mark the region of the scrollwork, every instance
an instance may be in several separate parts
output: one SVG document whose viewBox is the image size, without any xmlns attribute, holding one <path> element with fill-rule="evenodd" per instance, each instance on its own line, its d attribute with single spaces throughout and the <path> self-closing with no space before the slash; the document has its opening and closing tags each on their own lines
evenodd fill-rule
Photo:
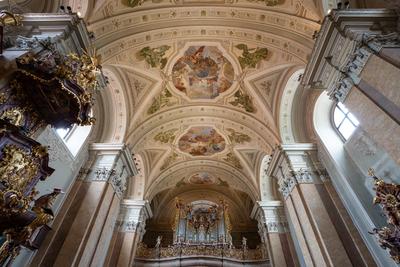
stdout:
<svg viewBox="0 0 400 267">
<path fill-rule="evenodd" d="M 400 194 L 400 185 L 395 184 L 391 183 L 387 183 L 382 179 L 376 176 L 373 169 L 369 169 L 369 175 L 373 177 L 374 181 L 374 190 L 376 191 L 376 195 L 373 201 L 374 204 L 379 204 L 382 208 L 387 220 L 388 225 L 381 228 L 374 228 L 372 234 L 374 234 L 378 239 L 380 245 L 383 249 L 388 250 L 392 258 L 396 263 L 400 263 Z"/>
<path fill-rule="evenodd" d="M 3 149 L 3 157 L 0 163 L 0 182 L 8 188 L 15 190 L 22 191 L 27 185 L 37 174 L 39 167 L 38 162 L 26 151 L 13 145 L 6 145 Z"/>
</svg>

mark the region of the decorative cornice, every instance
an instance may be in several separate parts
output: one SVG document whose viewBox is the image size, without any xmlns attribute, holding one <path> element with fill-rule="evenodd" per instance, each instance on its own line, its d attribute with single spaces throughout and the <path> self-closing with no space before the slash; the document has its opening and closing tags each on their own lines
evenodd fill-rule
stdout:
<svg viewBox="0 0 400 267">
<path fill-rule="evenodd" d="M 376 44 L 380 37 L 371 38 L 366 36 L 377 35 L 377 32 L 371 32 L 371 26 L 384 23 L 386 32 L 391 27 L 395 31 L 397 19 L 397 15 L 393 10 L 376 9 L 365 9 L 361 10 L 335 10 L 324 19 L 311 56 L 311 60 L 307 65 L 302 81 L 306 87 L 316 89 L 327 89 L 334 98 L 343 101 L 352 85 L 358 83 L 356 78 L 369 56 L 370 52 L 376 53 L 380 49 L 380 45 Z M 387 42 L 388 46 L 393 40 L 393 36 L 388 36 L 381 41 Z M 364 37 L 359 33 L 367 33 Z M 329 61 L 335 61 L 334 64 Z"/>
<path fill-rule="evenodd" d="M 231 8 L 228 13 L 226 7 L 208 7 L 202 6 L 202 8 L 184 7 L 178 7 L 150 10 L 143 14 L 143 12 L 128 13 L 101 20 L 90 25 L 90 29 L 94 32 L 98 40 L 98 46 L 102 47 L 105 45 L 116 41 L 115 37 L 120 40 L 127 36 L 131 36 L 141 32 L 140 28 L 146 28 L 148 32 L 155 28 L 159 28 L 161 24 L 165 27 L 190 26 L 193 27 L 202 25 L 202 27 L 220 25 L 222 20 L 230 27 L 246 27 L 250 30 L 260 30 L 259 24 L 263 25 L 262 29 L 269 32 L 273 32 L 278 35 L 279 30 L 282 34 L 294 40 L 298 40 L 303 46 L 307 46 L 311 48 L 312 44 L 311 36 L 313 32 L 319 28 L 319 24 L 302 18 L 286 14 L 278 14 L 277 12 L 254 9 Z"/>
</svg>

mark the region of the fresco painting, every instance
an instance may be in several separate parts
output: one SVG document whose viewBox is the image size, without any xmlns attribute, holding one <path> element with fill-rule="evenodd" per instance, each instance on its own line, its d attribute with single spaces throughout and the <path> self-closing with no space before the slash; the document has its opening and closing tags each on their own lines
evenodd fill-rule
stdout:
<svg viewBox="0 0 400 267">
<path fill-rule="evenodd" d="M 232 86 L 234 78 L 234 71 L 231 63 L 226 59 L 218 48 L 214 46 L 190 46 L 179 60 L 174 64 L 172 71 L 172 77 L 173 83 L 176 89 L 184 93 L 192 99 L 212 99 L 216 97 L 220 94 L 228 90 Z"/>
<path fill-rule="evenodd" d="M 193 175 L 189 178 L 189 182 L 192 184 L 201 185 L 206 185 L 213 184 L 214 182 L 214 180 L 210 174 L 206 172 L 200 172 Z"/>
<path fill-rule="evenodd" d="M 178 146 L 181 151 L 189 154 L 193 156 L 209 156 L 222 151 L 225 149 L 225 140 L 214 128 L 210 127 L 193 127 L 188 130 L 188 132 L 181 137 L 178 142 Z"/>
</svg>

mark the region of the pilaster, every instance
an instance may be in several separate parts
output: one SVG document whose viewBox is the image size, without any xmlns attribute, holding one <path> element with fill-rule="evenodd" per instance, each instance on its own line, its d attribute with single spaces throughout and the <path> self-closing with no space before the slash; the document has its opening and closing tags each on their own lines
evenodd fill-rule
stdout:
<svg viewBox="0 0 400 267">
<path fill-rule="evenodd" d="M 291 144 L 284 145 L 273 154 L 270 167 L 268 171 L 270 175 L 278 180 L 279 190 L 282 194 L 287 214 L 293 229 L 292 236 L 295 240 L 299 249 L 298 255 L 307 266 L 351 266 L 352 262 L 349 257 L 338 233 L 332 221 L 326 206 L 324 204 L 326 192 L 324 188 L 321 169 L 322 167 L 318 160 L 317 150 L 315 144 Z"/>
<path fill-rule="evenodd" d="M 288 225 L 282 201 L 259 201 L 254 207 L 251 216 L 258 221 L 259 235 L 260 233 L 261 240 L 266 250 L 264 257 L 268 256 L 273 267 L 274 266 L 298 266 L 297 258 L 294 250 L 292 241 L 289 234 Z"/>
<path fill-rule="evenodd" d="M 114 236 L 113 241 L 108 251 L 106 266 L 132 266 L 133 264 L 136 251 L 138 245 L 141 241 L 145 232 L 146 220 L 152 217 L 152 212 L 148 201 L 144 200 L 140 200 L 124 199 L 122 202 L 118 221 L 114 230 Z"/>
<path fill-rule="evenodd" d="M 338 197 L 331 184 L 329 176 L 320 161 L 316 145 L 312 144 L 287 144 L 274 151 L 270 165 L 267 171 L 269 176 L 276 178 L 283 200 L 292 237 L 295 243 L 298 257 L 307 266 L 370 266 L 374 264 L 369 253 L 365 251 L 365 246 L 358 243 L 360 239 L 348 215 L 342 208 L 342 203 L 338 202 Z"/>
<path fill-rule="evenodd" d="M 121 199 L 123 198 L 129 179 L 137 173 L 129 149 L 123 144 L 91 144 L 89 148 L 90 152 L 90 158 L 85 168 L 81 170 L 80 175 L 74 185 L 74 190 L 69 194 L 72 196 L 69 202 L 65 204 L 65 209 L 67 210 L 59 220 L 53 235 L 48 243 L 47 247 L 40 249 L 45 253 L 38 253 L 33 262 L 39 265 L 58 265 L 99 266 L 103 265 L 106 258 L 108 248 L 112 238 L 113 230 L 117 220 L 119 212 Z"/>
</svg>

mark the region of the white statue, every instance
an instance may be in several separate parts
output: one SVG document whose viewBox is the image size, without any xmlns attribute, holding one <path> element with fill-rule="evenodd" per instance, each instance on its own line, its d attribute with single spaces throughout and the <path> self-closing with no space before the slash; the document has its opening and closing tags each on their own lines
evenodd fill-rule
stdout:
<svg viewBox="0 0 400 267">
<path fill-rule="evenodd" d="M 156 242 L 155 248 L 159 248 L 161 245 L 162 236 L 158 236 Z"/>
<path fill-rule="evenodd" d="M 243 237 L 242 240 L 242 245 L 243 249 L 247 249 L 247 238 Z"/>
</svg>

